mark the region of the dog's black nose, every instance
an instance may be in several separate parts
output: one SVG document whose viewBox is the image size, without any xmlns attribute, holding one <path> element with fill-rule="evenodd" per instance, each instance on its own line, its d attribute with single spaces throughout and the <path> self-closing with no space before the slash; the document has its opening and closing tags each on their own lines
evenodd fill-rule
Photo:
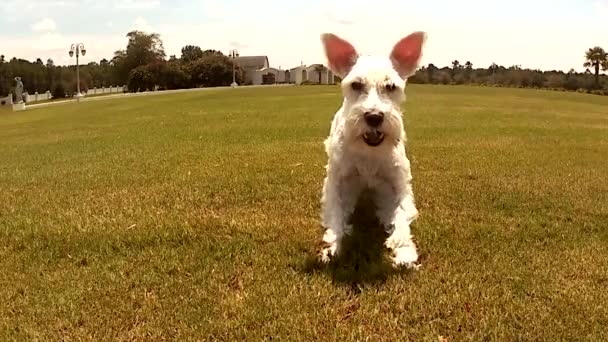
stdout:
<svg viewBox="0 0 608 342">
<path fill-rule="evenodd" d="M 384 114 L 380 112 L 368 112 L 364 114 L 364 116 L 365 120 L 368 125 L 372 127 L 377 127 L 382 123 L 384 118 Z"/>
</svg>

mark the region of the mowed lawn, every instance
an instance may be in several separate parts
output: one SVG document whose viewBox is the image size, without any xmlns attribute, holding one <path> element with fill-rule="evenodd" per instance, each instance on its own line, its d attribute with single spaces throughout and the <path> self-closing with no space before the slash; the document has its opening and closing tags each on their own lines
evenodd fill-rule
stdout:
<svg viewBox="0 0 608 342">
<path fill-rule="evenodd" d="M 351 244 L 349 259 L 325 268 L 313 261 L 320 246 L 319 201 L 326 159 L 322 144 L 341 99 L 336 86 L 283 87 L 228 89 L 69 104 L 17 113 L 0 112 L 0 340 L 90 340 L 101 341 L 134 340 L 386 340 L 447 341 L 472 340 L 604 341 L 608 339 L 608 97 L 571 93 L 510 89 L 413 85 L 408 88 L 405 121 L 417 203 L 421 216 L 413 226 L 423 265 L 418 271 L 391 271 L 373 251 L 378 245 L 371 234 Z"/>
</svg>

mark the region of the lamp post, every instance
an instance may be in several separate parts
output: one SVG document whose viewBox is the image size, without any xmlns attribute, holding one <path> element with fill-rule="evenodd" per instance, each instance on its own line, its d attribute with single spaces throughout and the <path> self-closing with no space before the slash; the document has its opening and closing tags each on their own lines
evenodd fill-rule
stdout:
<svg viewBox="0 0 608 342">
<path fill-rule="evenodd" d="M 229 55 L 232 59 L 233 65 L 233 81 L 231 85 L 233 88 L 238 86 L 238 84 L 236 82 L 236 78 L 235 59 L 240 56 L 239 55 L 238 51 L 235 48 L 234 50 L 230 50 Z"/>
<path fill-rule="evenodd" d="M 80 89 L 79 65 L 79 57 L 81 53 L 84 57 L 86 53 L 86 50 L 82 42 L 77 44 L 72 44 L 69 52 L 69 56 L 72 57 L 76 55 L 77 77 L 77 92 L 76 97 L 79 102 L 82 95 Z"/>
</svg>

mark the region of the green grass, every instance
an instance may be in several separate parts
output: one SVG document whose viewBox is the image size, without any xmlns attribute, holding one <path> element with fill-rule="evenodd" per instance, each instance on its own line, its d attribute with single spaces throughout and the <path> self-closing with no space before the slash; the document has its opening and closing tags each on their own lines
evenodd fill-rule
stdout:
<svg viewBox="0 0 608 342">
<path fill-rule="evenodd" d="M 413 227 L 424 265 L 418 272 L 396 272 L 384 266 L 375 235 L 359 231 L 349 243 L 350 249 L 342 262 L 325 268 L 312 261 L 320 246 L 319 199 L 326 160 L 322 145 L 332 117 L 341 100 L 336 87 L 294 87 L 218 90 L 71 104 L 0 115 L 0 340 L 305 340 L 456 340 L 597 340 L 608 340 L 608 98 L 574 93 L 467 87 L 409 86 L 405 121 L 416 197 L 421 216 Z M 373 220 L 365 225 L 373 231 Z"/>
<path fill-rule="evenodd" d="M 74 97 L 65 97 L 63 98 L 54 98 L 47 100 L 43 100 L 34 102 L 30 102 L 27 104 L 31 105 L 35 105 L 52 103 L 59 102 L 70 101 L 74 101 L 78 100 Z M 122 92 L 115 92 L 111 93 L 105 93 L 86 95 L 82 98 L 95 98 L 104 97 L 112 95 L 119 95 L 124 93 Z"/>
</svg>

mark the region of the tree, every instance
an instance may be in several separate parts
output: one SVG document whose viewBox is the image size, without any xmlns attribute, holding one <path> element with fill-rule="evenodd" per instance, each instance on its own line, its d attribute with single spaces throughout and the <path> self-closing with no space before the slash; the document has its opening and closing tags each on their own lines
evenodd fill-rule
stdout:
<svg viewBox="0 0 608 342">
<path fill-rule="evenodd" d="M 472 62 L 468 61 L 465 64 L 465 69 L 469 71 L 471 71 L 473 69 L 473 65 Z"/>
<path fill-rule="evenodd" d="M 462 68 L 458 60 L 454 60 L 453 62 L 452 60 L 452 68 L 450 72 L 451 77 L 454 79 L 456 75 L 461 69 Z"/>
<path fill-rule="evenodd" d="M 188 73 L 191 75 L 192 85 L 196 87 L 203 86 L 207 87 L 226 86 L 230 85 L 232 82 L 232 62 L 227 56 L 216 54 L 210 54 L 204 56 L 188 67 Z M 241 83 L 242 77 L 242 73 L 237 68 L 237 83 Z"/>
<path fill-rule="evenodd" d="M 433 63 L 429 64 L 427 70 L 429 83 L 433 84 L 434 82 L 435 84 L 435 76 L 439 70 Z"/>
<path fill-rule="evenodd" d="M 190 77 L 176 61 L 171 62 L 165 63 L 165 66 L 161 72 L 160 81 L 161 86 L 165 89 L 178 89 L 187 88 L 190 82 Z"/>
<path fill-rule="evenodd" d="M 587 68 L 593 67 L 595 71 L 595 87 L 598 88 L 600 84 L 599 79 L 600 68 L 604 70 L 608 70 L 608 54 L 605 50 L 598 46 L 597 47 L 591 48 L 586 52 L 585 56 L 586 60 L 583 66 Z"/>
<path fill-rule="evenodd" d="M 125 50 L 116 51 L 112 62 L 118 70 L 119 81 L 124 82 L 130 77 L 130 72 L 136 68 L 160 61 L 165 59 L 165 54 L 163 44 L 159 34 L 155 33 L 148 34 L 140 31 L 131 31 L 125 36 L 129 39 Z"/>
<path fill-rule="evenodd" d="M 575 70 L 574 69 L 570 69 L 564 81 L 564 88 L 568 90 L 577 90 L 579 87 L 579 81 Z"/>
<path fill-rule="evenodd" d="M 55 67 L 54 62 L 50 57 L 48 60 L 47 58 L 46 69 L 46 73 L 47 83 L 49 86 L 49 90 L 54 90 L 53 85 L 54 87 L 55 71 Z M 62 91 L 64 91 L 63 88 Z"/>
<path fill-rule="evenodd" d="M 185 45 L 181 50 L 181 59 L 183 63 L 191 63 L 203 57 L 203 52 L 201 48 L 197 46 L 191 45 Z"/>
<path fill-rule="evenodd" d="M 135 92 L 149 90 L 153 90 L 155 85 L 153 73 L 149 71 L 147 66 L 140 66 L 130 71 L 127 84 L 128 88 L 131 92 Z"/>
<path fill-rule="evenodd" d="M 63 84 L 60 82 L 58 82 L 56 86 L 54 88 L 52 92 L 53 99 L 54 98 L 58 99 L 62 98 L 65 98 L 66 93 Z"/>
<path fill-rule="evenodd" d="M 5 57 L 4 55 L 0 55 L 0 97 L 4 97 L 9 92 L 10 86 L 8 83 L 8 79 L 10 78 L 9 73 L 10 71 L 6 65 Z"/>
<path fill-rule="evenodd" d="M 489 68 L 488 69 L 490 72 L 491 76 L 492 84 L 496 84 L 496 73 L 499 69 L 498 65 L 497 64 L 493 62 Z"/>
<path fill-rule="evenodd" d="M 208 50 L 203 51 L 203 56 L 208 56 L 212 55 L 219 56 L 224 56 L 222 52 L 218 50 L 210 49 L 206 49 Z"/>
</svg>

